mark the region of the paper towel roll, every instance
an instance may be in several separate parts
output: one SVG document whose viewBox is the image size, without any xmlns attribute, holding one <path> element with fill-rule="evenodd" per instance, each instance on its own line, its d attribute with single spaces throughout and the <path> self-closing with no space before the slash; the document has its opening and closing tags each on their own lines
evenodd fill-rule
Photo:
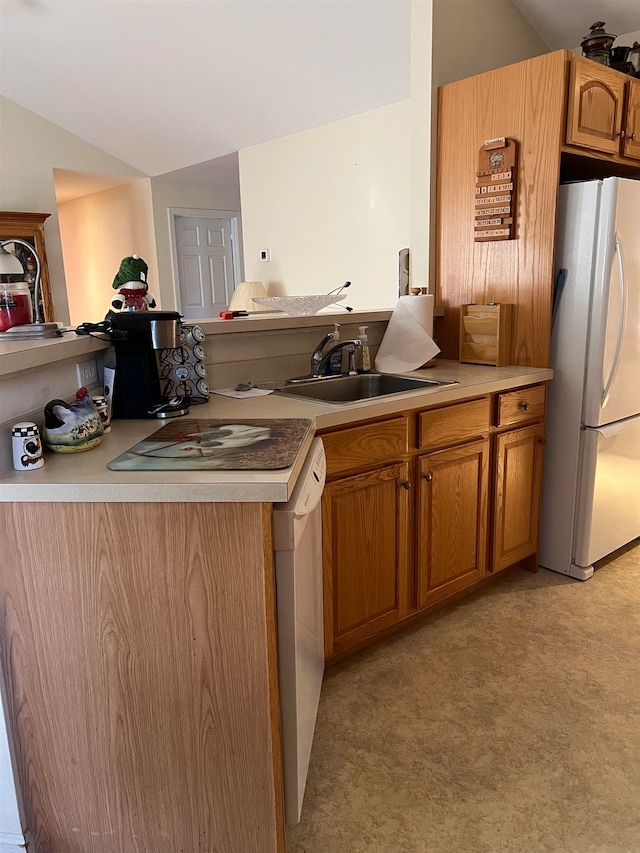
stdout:
<svg viewBox="0 0 640 853">
<path fill-rule="evenodd" d="M 394 309 L 375 359 L 375 368 L 381 372 L 402 372 L 414 370 L 422 366 L 436 355 L 440 351 L 431 336 L 433 328 L 433 312 L 434 296 L 430 295 L 401 296 Z"/>
</svg>

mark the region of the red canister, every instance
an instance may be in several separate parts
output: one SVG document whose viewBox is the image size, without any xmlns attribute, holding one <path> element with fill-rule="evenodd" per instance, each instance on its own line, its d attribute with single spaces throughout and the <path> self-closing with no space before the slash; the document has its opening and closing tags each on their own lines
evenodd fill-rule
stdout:
<svg viewBox="0 0 640 853">
<path fill-rule="evenodd" d="M 32 323 L 32 305 L 29 287 L 26 282 L 17 282 L 15 283 L 0 283 L 0 332 L 5 331 L 12 327 Z"/>
</svg>

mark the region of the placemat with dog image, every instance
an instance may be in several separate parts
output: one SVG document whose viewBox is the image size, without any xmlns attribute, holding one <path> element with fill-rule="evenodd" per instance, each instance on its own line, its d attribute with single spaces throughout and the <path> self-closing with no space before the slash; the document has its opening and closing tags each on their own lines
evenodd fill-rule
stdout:
<svg viewBox="0 0 640 853">
<path fill-rule="evenodd" d="M 312 421 L 305 419 L 237 419 L 181 419 L 167 424 L 107 464 L 110 470 L 263 470 L 287 468 L 292 465 L 302 444 L 311 428 Z"/>
</svg>

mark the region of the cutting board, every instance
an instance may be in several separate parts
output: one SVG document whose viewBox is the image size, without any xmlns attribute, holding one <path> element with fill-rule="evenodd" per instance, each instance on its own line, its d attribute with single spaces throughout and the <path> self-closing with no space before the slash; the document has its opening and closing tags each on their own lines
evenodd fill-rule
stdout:
<svg viewBox="0 0 640 853">
<path fill-rule="evenodd" d="M 311 421 L 307 419 L 239 419 L 181 419 L 167 424 L 107 464 L 110 470 L 266 470 L 287 468 L 292 465 L 311 427 Z"/>
</svg>

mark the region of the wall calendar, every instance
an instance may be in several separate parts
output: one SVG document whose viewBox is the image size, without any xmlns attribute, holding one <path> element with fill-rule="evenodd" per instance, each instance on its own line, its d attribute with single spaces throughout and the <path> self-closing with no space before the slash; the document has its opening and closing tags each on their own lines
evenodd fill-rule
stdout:
<svg viewBox="0 0 640 853">
<path fill-rule="evenodd" d="M 504 137 L 486 140 L 479 152 L 479 167 L 476 173 L 474 229 L 476 242 L 481 242 L 514 239 L 515 235 L 515 209 L 517 174 L 517 141 Z"/>
</svg>

